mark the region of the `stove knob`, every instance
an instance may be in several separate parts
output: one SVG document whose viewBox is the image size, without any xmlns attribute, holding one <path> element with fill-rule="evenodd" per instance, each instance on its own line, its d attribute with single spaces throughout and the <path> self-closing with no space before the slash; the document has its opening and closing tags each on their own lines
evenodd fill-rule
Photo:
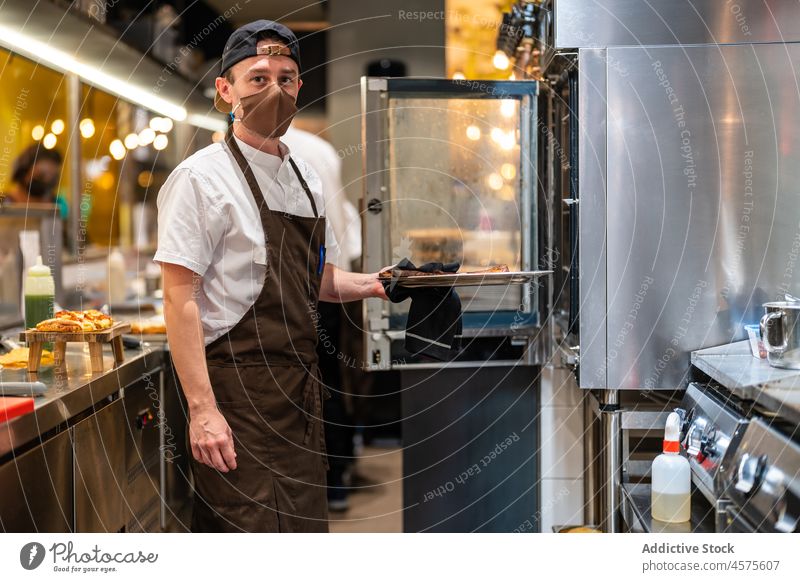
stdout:
<svg viewBox="0 0 800 582">
<path fill-rule="evenodd" d="M 702 418 L 698 418 L 689 427 L 686 440 L 686 449 L 689 456 L 697 457 L 702 451 L 702 439 L 708 422 Z"/>
<path fill-rule="evenodd" d="M 788 534 L 794 532 L 797 528 L 800 515 L 798 511 L 798 499 L 788 487 L 786 476 L 779 468 L 772 466 L 767 468 L 763 479 L 762 490 L 775 500 L 771 516 L 774 520 L 774 530 Z"/>
<path fill-rule="evenodd" d="M 736 489 L 746 494 L 753 492 L 757 488 L 759 477 L 759 469 L 760 459 L 747 453 L 742 455 L 737 472 L 737 478 L 735 484 Z"/>
</svg>

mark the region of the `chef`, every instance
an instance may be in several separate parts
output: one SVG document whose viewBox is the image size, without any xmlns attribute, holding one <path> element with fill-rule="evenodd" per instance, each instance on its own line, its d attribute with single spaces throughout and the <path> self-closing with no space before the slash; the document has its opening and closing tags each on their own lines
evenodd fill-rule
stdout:
<svg viewBox="0 0 800 582">
<path fill-rule="evenodd" d="M 376 274 L 355 274 L 334 267 L 339 248 L 325 217 L 325 204 L 318 175 L 280 140 L 296 112 L 296 98 L 301 85 L 299 47 L 294 33 L 279 23 L 259 19 L 234 31 L 224 49 L 215 105 L 233 121 L 224 141 L 204 148 L 183 161 L 171 174 L 158 195 L 159 239 L 155 260 L 162 263 L 165 313 L 172 358 L 188 403 L 195 492 L 192 530 L 206 532 L 327 532 L 326 467 L 322 413 L 324 391 L 317 368 L 318 301 L 345 302 L 371 297 L 387 298 Z"/>
</svg>

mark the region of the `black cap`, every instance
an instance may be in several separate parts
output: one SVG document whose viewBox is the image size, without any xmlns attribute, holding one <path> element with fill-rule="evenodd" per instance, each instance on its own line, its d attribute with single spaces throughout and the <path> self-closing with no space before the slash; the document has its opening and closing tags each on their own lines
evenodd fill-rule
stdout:
<svg viewBox="0 0 800 582">
<path fill-rule="evenodd" d="M 228 40 L 222 54 L 220 75 L 224 75 L 233 65 L 247 58 L 259 55 L 257 48 L 259 39 L 265 35 L 270 35 L 279 38 L 288 48 L 284 51 L 277 51 L 269 47 L 260 54 L 285 55 L 291 57 L 297 64 L 299 71 L 301 66 L 298 41 L 295 35 L 288 27 L 276 22 L 262 19 L 247 24 L 235 30 Z M 217 94 L 215 104 L 219 111 L 230 111 L 230 106 Z"/>
</svg>

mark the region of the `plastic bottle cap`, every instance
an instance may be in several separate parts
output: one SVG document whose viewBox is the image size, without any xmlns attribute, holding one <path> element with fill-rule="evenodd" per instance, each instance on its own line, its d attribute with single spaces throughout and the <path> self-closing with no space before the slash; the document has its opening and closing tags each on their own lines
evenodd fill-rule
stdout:
<svg viewBox="0 0 800 582">
<path fill-rule="evenodd" d="M 680 450 L 679 440 L 680 436 L 680 429 L 681 421 L 680 417 L 676 412 L 672 412 L 668 416 L 665 427 L 665 432 L 663 446 L 663 452 L 678 453 Z"/>
<path fill-rule="evenodd" d="M 47 277 L 51 276 L 51 271 L 49 267 L 43 264 L 41 255 L 37 256 L 36 264 L 28 269 L 28 276 L 43 277 Z"/>
</svg>

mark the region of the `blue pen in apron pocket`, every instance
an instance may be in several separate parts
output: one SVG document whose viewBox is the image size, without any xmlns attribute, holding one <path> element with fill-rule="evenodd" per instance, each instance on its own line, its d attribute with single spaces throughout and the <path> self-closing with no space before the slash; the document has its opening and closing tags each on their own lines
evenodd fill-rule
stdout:
<svg viewBox="0 0 800 582">
<path fill-rule="evenodd" d="M 319 262 L 317 272 L 317 276 L 322 274 L 325 262 L 326 250 L 324 244 L 321 244 L 319 250 Z"/>
</svg>

